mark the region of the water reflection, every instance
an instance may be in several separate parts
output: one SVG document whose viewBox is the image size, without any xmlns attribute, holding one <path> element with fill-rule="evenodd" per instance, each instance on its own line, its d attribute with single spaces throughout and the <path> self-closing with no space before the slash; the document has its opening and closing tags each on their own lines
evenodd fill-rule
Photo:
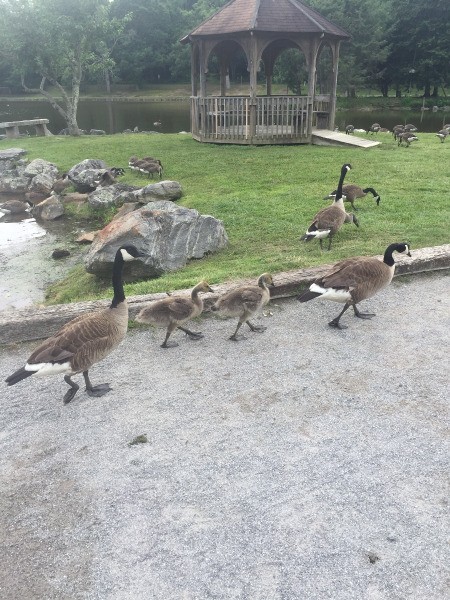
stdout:
<svg viewBox="0 0 450 600">
<path fill-rule="evenodd" d="M 181 131 L 190 131 L 190 115 L 189 100 L 183 101 L 143 102 L 82 101 L 79 105 L 78 116 L 79 126 L 85 130 L 101 129 L 109 133 L 117 133 L 137 127 L 139 131 L 157 131 L 163 133 L 177 133 Z M 368 129 L 372 123 L 377 122 L 390 130 L 396 124 L 414 123 L 422 132 L 436 132 L 442 128 L 443 123 L 450 121 L 450 115 L 442 112 L 393 110 L 389 111 L 351 111 L 343 110 L 336 113 L 336 124 L 342 132 L 350 122 L 358 128 Z M 65 122 L 51 107 L 48 102 L 40 101 L 32 102 L 21 101 L 17 102 L 0 102 L 0 121 L 37 118 L 49 118 L 49 130 L 56 134 L 66 126 Z"/>
<path fill-rule="evenodd" d="M 7 309 L 18 309 L 27 307 L 44 300 L 45 290 L 49 284 L 63 278 L 71 267 L 81 261 L 81 249 L 71 243 L 73 236 L 71 232 L 72 225 L 62 221 L 45 222 L 39 223 L 27 213 L 0 215 L 0 311 Z M 71 255 L 66 259 L 57 261 L 50 257 L 55 247 L 62 246 L 66 248 L 69 244 Z"/>
</svg>

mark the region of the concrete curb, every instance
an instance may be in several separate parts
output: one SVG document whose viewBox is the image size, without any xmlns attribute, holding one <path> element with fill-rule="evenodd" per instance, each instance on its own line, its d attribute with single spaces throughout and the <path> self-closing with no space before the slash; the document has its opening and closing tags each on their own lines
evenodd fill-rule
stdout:
<svg viewBox="0 0 450 600">
<path fill-rule="evenodd" d="M 110 305 L 110 300 L 102 300 L 62 305 L 58 305 L 41 308 L 31 308 L 0 313 L 0 344 L 4 345 L 36 340 L 49 337 L 68 321 L 85 312 L 102 309 Z M 412 251 L 412 258 L 403 257 L 396 262 L 396 276 L 406 275 L 450 268 L 450 243 L 442 246 L 423 248 Z M 297 294 L 300 290 L 325 273 L 333 263 L 318 267 L 308 268 L 274 274 L 275 287 L 271 291 L 271 298 L 289 297 Z M 147 303 L 166 297 L 164 293 L 128 297 L 130 319 L 134 318 L 138 311 Z M 204 296 L 206 312 L 217 297 L 232 288 L 247 282 L 255 283 L 253 279 L 214 286 L 215 293 Z M 176 294 L 190 293 L 190 290 L 178 290 Z"/>
</svg>

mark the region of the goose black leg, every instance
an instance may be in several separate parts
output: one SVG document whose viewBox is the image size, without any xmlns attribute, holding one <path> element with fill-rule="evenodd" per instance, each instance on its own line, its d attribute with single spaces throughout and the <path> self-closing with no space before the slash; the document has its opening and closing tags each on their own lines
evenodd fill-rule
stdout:
<svg viewBox="0 0 450 600">
<path fill-rule="evenodd" d="M 237 334 L 244 321 L 239 320 L 235 331 L 230 337 L 229 339 L 233 341 L 239 341 L 239 339 L 237 336 Z M 244 337 L 240 338 L 243 339 L 243 338 Z"/>
<path fill-rule="evenodd" d="M 178 326 L 178 330 L 179 329 L 188 335 L 191 339 L 195 340 L 203 338 L 205 336 L 200 332 L 194 332 L 185 328 Z"/>
<path fill-rule="evenodd" d="M 356 317 L 364 319 L 371 319 L 371 318 L 376 315 L 373 313 L 363 313 L 358 310 L 356 306 L 357 305 L 353 305 L 354 312 Z"/>
<path fill-rule="evenodd" d="M 72 400 L 79 388 L 79 385 L 78 385 L 72 381 L 70 376 L 65 374 L 64 378 L 65 382 L 69 385 L 71 389 L 69 389 L 66 393 L 63 398 L 63 403 L 66 404 L 70 402 Z"/>
<path fill-rule="evenodd" d="M 341 317 L 346 311 L 349 307 L 350 303 L 347 302 L 344 306 L 344 307 L 340 314 L 335 318 L 331 321 L 329 322 L 329 326 L 334 327 L 340 329 L 344 329 L 348 327 L 340 324 L 339 321 Z"/>
<path fill-rule="evenodd" d="M 176 323 L 171 323 L 168 327 L 166 333 L 165 339 L 161 345 L 161 347 L 166 349 L 172 347 L 177 347 L 179 343 L 175 342 L 171 342 L 169 345 L 168 341 L 171 334 L 177 327 Z"/>
<path fill-rule="evenodd" d="M 86 390 L 89 396 L 98 397 L 102 396 L 112 389 L 108 383 L 100 384 L 96 386 L 92 386 L 88 375 L 88 371 L 84 371 L 83 374 L 85 381 L 86 386 Z"/>
<path fill-rule="evenodd" d="M 246 322 L 250 329 L 254 332 L 264 332 L 267 328 L 267 327 L 262 325 L 260 326 L 253 325 L 248 319 Z"/>
</svg>

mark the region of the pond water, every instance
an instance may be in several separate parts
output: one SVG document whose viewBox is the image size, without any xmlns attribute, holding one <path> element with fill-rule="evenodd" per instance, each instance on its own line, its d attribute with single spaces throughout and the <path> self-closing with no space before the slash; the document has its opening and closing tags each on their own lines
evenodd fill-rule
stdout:
<svg viewBox="0 0 450 600">
<path fill-rule="evenodd" d="M 31 306 L 44 300 L 46 288 L 52 283 L 63 278 L 72 266 L 80 262 L 83 249 L 68 240 L 73 240 L 74 235 L 72 231 L 73 225 L 63 220 L 39 223 L 28 213 L 9 215 L 0 214 L 0 311 L 7 309 L 18 309 Z M 59 260 L 51 258 L 52 251 L 56 248 L 64 248 L 70 250 L 70 256 Z M 0 194 L 0 203 L 6 199 Z M 11 200 L 11 195 L 6 198 Z"/>
<path fill-rule="evenodd" d="M 116 133 L 136 127 L 141 131 L 158 131 L 164 133 L 177 133 L 181 131 L 190 131 L 189 101 L 141 102 L 82 101 L 79 105 L 78 124 L 83 130 L 102 129 L 109 133 Z M 446 115 L 441 111 L 406 111 L 402 110 L 378 112 L 368 111 L 343 111 L 336 113 L 336 125 L 342 130 L 350 123 L 359 128 L 368 129 L 372 123 L 377 122 L 389 129 L 400 123 L 414 123 L 422 132 L 436 132 L 442 128 L 443 122 L 450 122 L 450 114 Z M 49 118 L 49 130 L 56 134 L 65 127 L 64 121 L 51 107 L 47 101 L 13 101 L 0 103 L 0 121 L 21 120 L 36 118 Z M 35 132 L 30 130 L 31 135 Z"/>
</svg>

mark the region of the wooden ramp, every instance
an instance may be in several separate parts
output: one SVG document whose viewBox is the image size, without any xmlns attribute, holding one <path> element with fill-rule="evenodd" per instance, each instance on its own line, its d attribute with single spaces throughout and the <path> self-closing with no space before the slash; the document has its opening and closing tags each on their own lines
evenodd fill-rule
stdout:
<svg viewBox="0 0 450 600">
<path fill-rule="evenodd" d="M 357 137 L 352 134 L 346 134 L 341 132 L 322 129 L 313 129 L 312 134 L 312 144 L 319 145 L 332 145 L 354 147 L 368 148 L 376 146 L 381 143 L 372 139 L 374 138 L 365 138 Z"/>
</svg>

